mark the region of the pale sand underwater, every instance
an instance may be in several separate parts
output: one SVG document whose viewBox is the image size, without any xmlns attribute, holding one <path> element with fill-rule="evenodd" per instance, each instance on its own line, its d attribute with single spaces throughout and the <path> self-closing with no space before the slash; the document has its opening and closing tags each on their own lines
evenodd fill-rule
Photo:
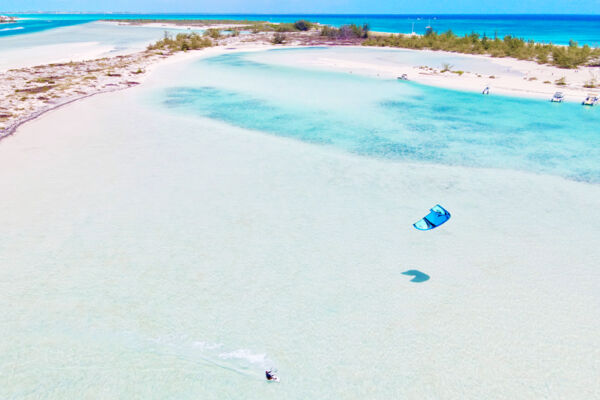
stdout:
<svg viewBox="0 0 600 400">
<path fill-rule="evenodd" d="M 166 31 L 172 34 L 189 31 L 182 29 L 156 27 L 122 26 L 112 23 L 98 21 L 22 35 L 2 37 L 0 39 L 0 48 L 2 52 L 0 59 L 0 72 L 12 69 L 54 63 L 74 62 L 104 57 L 111 57 L 128 54 L 145 50 L 147 45 L 161 39 Z"/>
<path fill-rule="evenodd" d="M 384 399 L 470 399 L 593 398 L 600 396 L 599 277 L 600 248 L 595 244 L 600 232 L 600 186 L 516 171 L 388 161 L 352 155 L 331 148 L 249 131 L 199 117 L 157 112 L 146 98 L 184 69 L 179 63 L 159 65 L 143 86 L 85 100 L 47 114 L 25 126 L 0 144 L 0 183 L 2 190 L 0 266 L 0 398 L 89 398 Z M 411 225 L 439 201 L 454 215 L 447 224 L 431 232 L 417 232 Z M 279 384 L 265 383 L 262 368 L 276 366 L 283 381 Z M 429 281 L 417 284 L 401 273 L 414 268 L 431 276 Z"/>
</svg>

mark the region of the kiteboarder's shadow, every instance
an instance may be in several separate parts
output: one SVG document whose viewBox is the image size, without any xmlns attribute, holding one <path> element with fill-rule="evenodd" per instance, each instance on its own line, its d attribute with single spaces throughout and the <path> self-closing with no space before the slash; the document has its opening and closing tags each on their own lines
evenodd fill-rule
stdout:
<svg viewBox="0 0 600 400">
<path fill-rule="evenodd" d="M 409 270 L 401 273 L 409 276 L 413 276 L 413 279 L 411 279 L 411 282 L 419 283 L 427 281 L 430 279 L 430 276 L 420 271 L 416 270 Z"/>
</svg>

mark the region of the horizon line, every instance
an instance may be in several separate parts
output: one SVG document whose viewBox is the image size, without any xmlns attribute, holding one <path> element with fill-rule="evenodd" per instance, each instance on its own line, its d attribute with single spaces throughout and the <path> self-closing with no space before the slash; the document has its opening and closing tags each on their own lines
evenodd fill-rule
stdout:
<svg viewBox="0 0 600 400">
<path fill-rule="evenodd" d="M 9 14 L 108 14 L 122 14 L 145 15 L 157 14 L 168 15 L 232 15 L 243 16 L 248 15 L 263 16 L 267 15 L 284 16 L 307 15 L 308 16 L 424 16 L 462 16 L 466 15 L 473 16 L 531 16 L 535 15 L 542 16 L 552 15 L 569 16 L 584 16 L 589 17 L 600 16 L 600 13 L 596 14 L 576 14 L 549 12 L 531 13 L 485 13 L 475 12 L 453 13 L 355 13 L 314 13 L 310 12 L 268 13 L 264 12 L 258 13 L 226 12 L 180 12 L 146 11 L 142 12 L 138 11 L 54 11 L 38 10 L 4 11 L 0 10 L 0 13 Z"/>
</svg>

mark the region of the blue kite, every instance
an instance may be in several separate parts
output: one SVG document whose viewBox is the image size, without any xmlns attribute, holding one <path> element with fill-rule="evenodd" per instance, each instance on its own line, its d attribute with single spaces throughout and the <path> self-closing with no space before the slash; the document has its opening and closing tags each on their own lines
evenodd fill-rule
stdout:
<svg viewBox="0 0 600 400">
<path fill-rule="evenodd" d="M 412 225 L 419 230 L 430 230 L 435 228 L 443 224 L 451 218 L 451 214 L 440 205 L 438 204 L 430 209 L 430 213 Z"/>
</svg>

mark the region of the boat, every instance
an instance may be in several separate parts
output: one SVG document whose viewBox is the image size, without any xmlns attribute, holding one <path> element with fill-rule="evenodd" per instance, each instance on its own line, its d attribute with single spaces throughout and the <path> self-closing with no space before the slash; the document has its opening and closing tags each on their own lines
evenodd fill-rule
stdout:
<svg viewBox="0 0 600 400">
<path fill-rule="evenodd" d="M 586 98 L 582 103 L 582 105 L 589 106 L 593 106 L 597 104 L 599 100 L 598 96 L 594 94 L 588 94 L 588 96 Z"/>
<path fill-rule="evenodd" d="M 561 92 L 555 92 L 553 96 L 550 101 L 552 102 L 556 102 L 560 103 L 564 101 L 564 94 Z"/>
<path fill-rule="evenodd" d="M 408 78 L 407 74 L 403 74 L 400 76 L 396 78 L 399 80 L 403 80 L 407 81 L 408 79 Z"/>
<path fill-rule="evenodd" d="M 434 31 L 432 26 L 431 25 L 431 19 L 429 19 L 429 23 L 427 27 L 426 25 L 425 31 L 425 35 L 429 35 L 433 34 Z"/>
</svg>

